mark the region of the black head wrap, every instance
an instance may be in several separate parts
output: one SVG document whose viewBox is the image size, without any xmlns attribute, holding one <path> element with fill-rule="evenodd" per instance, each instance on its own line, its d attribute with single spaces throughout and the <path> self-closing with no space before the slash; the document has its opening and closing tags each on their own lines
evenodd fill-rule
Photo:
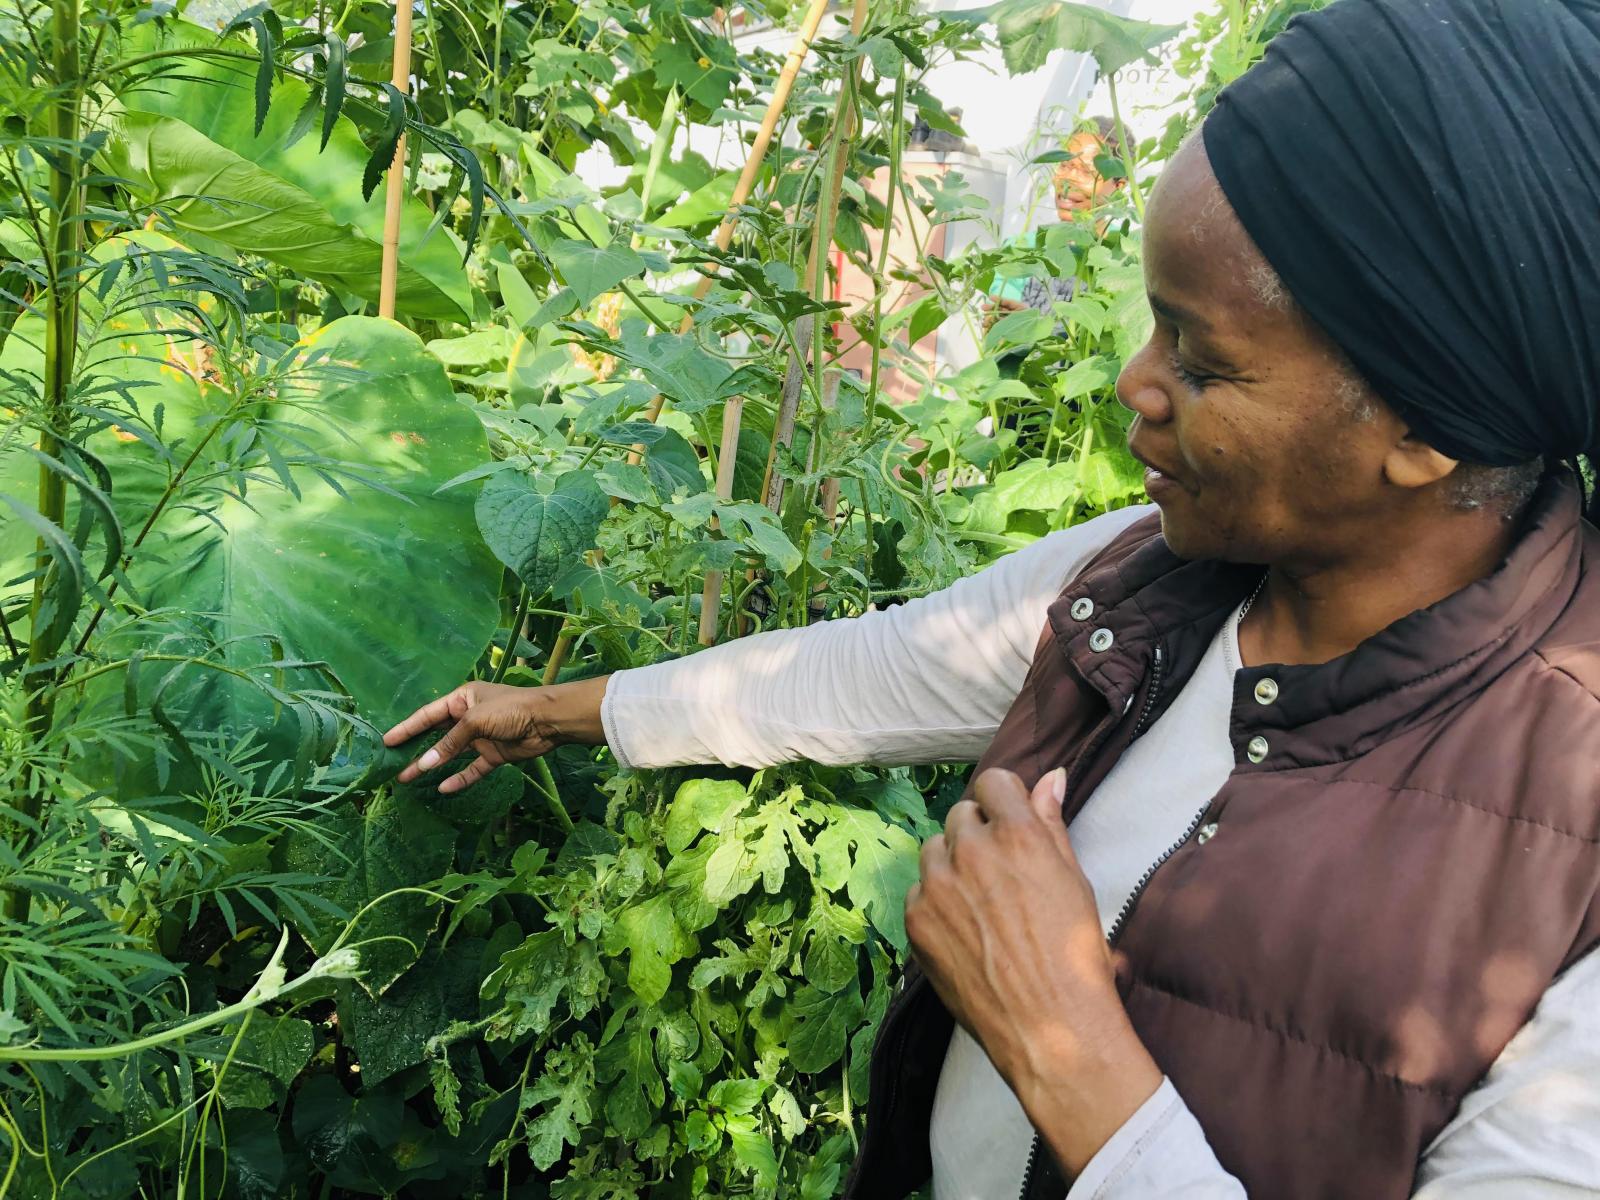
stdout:
<svg viewBox="0 0 1600 1200">
<path fill-rule="evenodd" d="M 1600 451 L 1600 0 L 1337 0 L 1330 7 L 1295 18 L 1254 68 L 1223 92 L 1202 133 L 1213 170 L 1242 224 L 1299 303 L 1420 437 L 1451 458 L 1493 466 Z"/>
</svg>

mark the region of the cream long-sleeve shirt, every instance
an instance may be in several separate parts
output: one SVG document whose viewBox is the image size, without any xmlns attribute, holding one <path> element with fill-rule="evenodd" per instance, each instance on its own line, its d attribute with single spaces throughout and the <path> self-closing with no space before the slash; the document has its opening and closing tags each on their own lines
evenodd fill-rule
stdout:
<svg viewBox="0 0 1600 1200">
<path fill-rule="evenodd" d="M 1090 557 L 1147 509 L 1131 508 L 1049 536 L 940 592 L 880 612 L 742 639 L 663 664 L 614 674 L 601 707 L 607 740 L 621 765 L 640 768 L 699 763 L 762 766 L 804 758 L 834 764 L 972 761 L 981 755 L 1023 683 L 1050 604 Z M 1418 1176 L 1417 1200 L 1600 1198 L 1600 954 L 1590 954 L 1550 987 L 1536 1012 L 1426 1152 Z M 1114 806 L 1090 802 L 1069 830 L 1107 923 L 1147 867 L 1161 855 L 1225 778 L 1233 757 L 1225 739 L 1231 675 L 1238 665 L 1219 644 L 1190 684 L 1134 748 L 1179 770 L 1197 794 L 1139 821 L 1113 822 Z M 933 1123 L 936 1200 L 1006 1200 L 1017 1194 L 1032 1132 L 1014 1097 L 973 1040 L 958 1032 L 947 1057 Z M 1243 1197 L 1243 1188 L 1218 1165 L 1197 1122 L 1168 1080 L 1104 1147 L 1071 1187 L 1070 1200 L 1164 1200 Z M 1096 795 L 1135 784 L 1114 769 Z"/>
</svg>

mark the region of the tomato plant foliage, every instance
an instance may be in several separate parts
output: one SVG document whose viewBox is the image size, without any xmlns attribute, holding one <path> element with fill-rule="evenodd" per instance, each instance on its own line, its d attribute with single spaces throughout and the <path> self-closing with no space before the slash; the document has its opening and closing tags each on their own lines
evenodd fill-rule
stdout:
<svg viewBox="0 0 1600 1200">
<path fill-rule="evenodd" d="M 859 1141 L 871 1041 L 906 952 L 902 905 L 924 840 L 965 782 L 961 765 L 619 768 L 609 752 L 570 745 L 445 797 L 435 787 L 459 762 L 403 785 L 377 731 L 465 678 L 565 682 L 696 652 L 703 643 L 854 615 L 937 589 L 1010 549 L 1140 495 L 1110 385 L 1148 328 L 1139 285 L 1136 186 L 1084 219 L 892 268 L 880 232 L 898 210 L 928 226 L 987 218 L 959 172 L 913 187 L 903 166 L 913 124 L 959 133 L 928 81 L 934 67 L 999 45 L 1014 66 L 1067 47 L 1115 71 L 1174 34 L 1063 4 L 931 14 L 890 3 L 825 23 L 744 200 L 730 209 L 738 163 L 705 155 L 708 134 L 743 153 L 780 81 L 781 59 L 733 35 L 728 12 L 690 0 L 421 5 L 409 96 L 389 85 L 392 5 L 0 1 L 0 1127 L 0 1195 L 831 1197 Z M 1250 3 L 1201 20 L 1177 48 L 1201 108 L 1296 5 Z M 886 372 L 916 373 L 912 344 L 947 322 L 972 325 L 982 355 L 890 404 Z M 375 316 L 384 217 L 382 177 L 404 135 L 395 316 Z M 1163 136 L 1127 144 L 1119 170 L 1144 184 L 1191 120 L 1186 107 Z M 1052 291 L 1044 306 L 993 317 L 989 296 L 1026 280 Z M 865 304 L 836 298 L 839 256 L 870 283 Z M 619 183 L 593 187 L 581 156 L 607 157 Z M 736 9 L 740 21 L 798 19 L 777 7 Z"/>
</svg>

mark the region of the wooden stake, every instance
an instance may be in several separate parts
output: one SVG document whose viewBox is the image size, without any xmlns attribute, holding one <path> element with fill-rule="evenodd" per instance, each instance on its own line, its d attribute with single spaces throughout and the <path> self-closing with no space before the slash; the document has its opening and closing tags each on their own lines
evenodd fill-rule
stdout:
<svg viewBox="0 0 1600 1200">
<path fill-rule="evenodd" d="M 406 135 L 402 129 L 388 174 L 380 283 L 379 316 L 393 319 L 397 286 L 399 236 L 405 183 Z M 410 63 L 412 46 L 412 0 L 397 0 L 394 25 L 395 32 L 391 83 L 403 95 L 409 94 Z"/>
<path fill-rule="evenodd" d="M 721 500 L 731 499 L 744 401 L 744 397 L 734 396 L 726 401 L 723 413 L 721 448 L 719 454 L 716 493 Z M 702 595 L 702 605 L 699 624 L 699 640 L 702 645 L 709 646 L 715 643 L 719 626 L 721 593 L 724 575 L 721 570 L 711 570 L 706 573 Z M 718 526 L 714 516 L 711 522 L 713 530 Z"/>
<path fill-rule="evenodd" d="M 748 198 L 762 165 L 773 135 L 797 76 L 831 0 L 812 0 L 776 83 L 762 121 L 736 184 L 725 215 L 714 235 L 713 241 L 719 251 L 725 252 L 730 245 L 737 222 L 737 212 Z M 665 401 L 664 395 L 657 394 L 642 419 L 653 422 L 658 418 Z M 709 292 L 715 278 L 707 273 L 697 283 L 693 295 L 698 301 Z M 645 450 L 641 444 L 630 448 L 628 463 L 638 464 Z M 679 325 L 679 334 L 687 332 L 693 325 L 692 313 L 686 312 Z"/>
<path fill-rule="evenodd" d="M 558 637 L 541 678 L 541 685 L 547 687 L 553 685 L 569 656 L 575 640 L 574 635 L 563 632 Z"/>
<path fill-rule="evenodd" d="M 792 445 L 800 400 L 804 390 L 807 360 L 811 355 L 815 318 L 812 313 L 797 319 L 794 324 L 795 342 L 789 353 L 759 498 L 775 515 L 780 512 L 784 488 L 784 477 L 774 469 L 780 446 Z"/>
</svg>

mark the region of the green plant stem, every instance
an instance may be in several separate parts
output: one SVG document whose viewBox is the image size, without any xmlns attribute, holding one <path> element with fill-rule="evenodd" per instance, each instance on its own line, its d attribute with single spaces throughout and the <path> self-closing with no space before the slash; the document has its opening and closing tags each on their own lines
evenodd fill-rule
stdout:
<svg viewBox="0 0 1600 1200">
<path fill-rule="evenodd" d="M 429 57 L 438 77 L 437 86 L 448 116 L 453 118 L 455 110 L 449 91 L 447 70 L 442 61 L 440 47 L 440 40 L 434 0 L 424 0 L 424 18 L 428 29 L 429 47 Z"/>
<path fill-rule="evenodd" d="M 1142 192 L 1136 177 L 1137 165 L 1136 150 L 1130 142 L 1127 129 L 1120 109 L 1114 75 L 1107 75 L 1107 82 L 1110 102 L 1121 148 L 1121 153 L 1130 198 L 1139 222 L 1143 222 L 1145 210 Z"/>
<path fill-rule="evenodd" d="M 650 196 L 661 166 L 668 152 L 675 133 L 677 115 L 680 107 L 680 94 L 677 86 L 672 86 L 664 102 L 662 117 L 655 132 L 655 137 L 642 182 L 641 201 L 641 223 L 648 223 L 651 212 Z M 636 233 L 632 243 L 636 249 L 642 239 Z"/>
<path fill-rule="evenodd" d="M 260 61 L 258 54 L 215 47 L 199 46 L 148 52 L 118 61 L 105 69 L 106 74 L 120 73 L 148 63 L 174 58 L 211 57 L 236 59 L 255 64 Z"/>
<path fill-rule="evenodd" d="M 108 1046 L 49 1048 L 22 1046 L 0 1046 L 0 1062 L 73 1062 L 100 1061 L 125 1057 L 187 1038 L 202 1030 L 226 1023 L 254 1010 L 263 1004 L 294 992 L 309 982 L 322 978 L 315 966 L 294 980 L 273 985 L 263 982 L 278 970 L 289 940 L 289 927 L 285 925 L 276 950 L 263 972 L 262 979 L 239 1001 L 166 1030 L 129 1041 Z"/>
<path fill-rule="evenodd" d="M 570 815 L 561 801 L 559 792 L 549 765 L 544 756 L 534 759 L 534 769 L 537 775 L 539 789 L 544 796 L 552 813 L 565 832 L 572 833 L 575 827 Z"/>
<path fill-rule="evenodd" d="M 491 679 L 491 683 L 500 683 L 504 676 L 514 656 L 513 652 L 517 641 L 521 635 L 521 629 L 531 601 L 531 590 L 523 583 L 511 626 L 510 633 L 499 663 Z"/>
<path fill-rule="evenodd" d="M 3 635 L 8 653 L 13 660 L 20 658 L 22 653 L 15 640 L 11 629 L 5 615 L 4 606 L 0 604 L 0 635 Z"/>
<path fill-rule="evenodd" d="M 44 416 L 38 447 L 42 454 L 58 459 L 70 425 L 70 396 L 78 337 L 77 276 L 84 223 L 80 219 L 82 160 L 77 148 L 82 82 L 79 77 L 79 0 L 56 0 L 52 6 L 53 73 L 57 91 L 49 112 L 50 135 L 63 147 L 50 166 L 51 211 L 46 266 L 50 284 L 46 304 Z M 30 688 L 25 706 L 24 729 L 35 746 L 47 739 L 54 720 L 56 670 L 43 667 L 57 655 L 55 640 L 41 634 L 41 620 L 55 575 L 42 570 L 35 580 L 30 610 L 30 636 L 27 660 Z M 66 485 L 60 474 L 40 464 L 37 511 L 58 528 L 65 523 Z M 19 808 L 26 825 L 36 821 L 44 805 L 43 782 L 35 779 L 25 791 Z M 26 917 L 28 893 L 16 888 L 6 892 L 5 915 L 16 921 Z M 42 538 L 37 547 L 41 562 L 46 551 Z"/>
</svg>

